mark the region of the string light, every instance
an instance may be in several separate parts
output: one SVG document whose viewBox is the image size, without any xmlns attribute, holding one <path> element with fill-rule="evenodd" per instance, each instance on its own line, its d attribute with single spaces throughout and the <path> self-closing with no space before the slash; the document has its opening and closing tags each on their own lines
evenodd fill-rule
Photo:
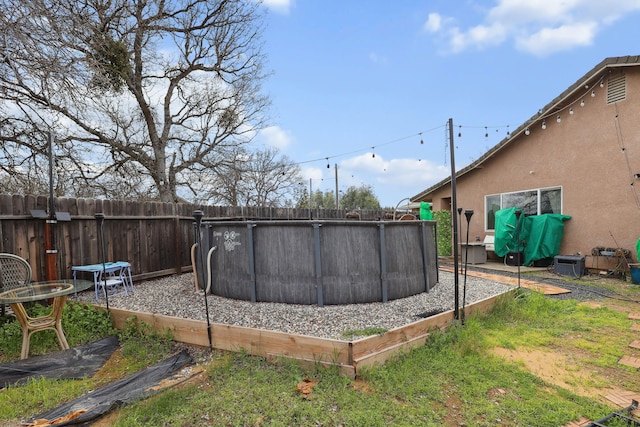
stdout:
<svg viewBox="0 0 640 427">
<path fill-rule="evenodd" d="M 484 133 L 485 138 L 489 138 L 489 128 L 494 129 L 497 134 L 500 128 L 506 128 L 506 138 L 510 138 L 512 134 L 510 130 L 510 125 L 505 125 L 503 126 L 463 126 L 466 127 L 484 128 L 485 132 Z M 316 162 L 319 160 L 327 160 L 327 168 L 330 169 L 330 159 L 337 157 L 341 157 L 363 151 L 363 149 L 353 151 L 319 159 L 305 161 L 294 163 L 297 165 L 307 163 Z M 376 158 L 375 149 L 383 145 L 387 145 L 393 143 L 409 138 L 410 137 L 405 137 L 382 144 L 369 147 L 372 150 L 371 157 Z M 555 111 L 556 115 L 556 120 L 559 124 L 561 121 L 561 116 L 558 112 L 568 108 L 570 116 L 575 113 L 573 106 L 565 106 L 564 108 Z M 547 127 L 546 120 L 552 113 L 538 119 L 538 120 L 542 119 L 541 128 L 546 129 Z M 458 131 L 457 136 L 461 139 L 463 125 L 458 125 Z M 424 145 L 423 131 L 416 134 L 420 137 L 420 144 Z M 524 134 L 528 136 L 531 133 L 529 125 L 524 129 Z M 445 142 L 445 165 L 446 163 L 446 153 L 449 142 Z M 446 124 L 430 130 L 428 132 L 441 128 L 446 128 Z M 579 105 L 584 106 L 585 102 L 583 98 Z M 595 91 L 592 89 L 592 96 L 595 96 Z M 588 84 L 583 87 L 588 88 Z M 542 110 L 538 112 L 541 114 Z"/>
<path fill-rule="evenodd" d="M 557 113 L 566 109 L 569 108 L 569 114 L 572 115 L 575 113 L 573 106 L 565 106 L 565 107 L 556 112 L 556 121 L 560 124 L 562 120 L 561 115 Z M 541 125 L 542 129 L 547 129 L 546 120 L 552 113 L 545 117 L 541 117 L 542 121 Z M 458 125 L 458 138 L 462 138 L 462 125 Z M 371 153 L 372 158 L 376 158 L 375 150 L 378 146 L 371 146 L 372 154 Z M 507 126 L 506 136 L 507 138 L 511 138 L 511 132 L 508 124 Z M 424 146 L 423 132 L 419 132 L 420 140 L 420 144 Z M 485 138 L 488 138 L 489 134 L 488 130 L 490 126 L 484 126 L 485 132 Z M 527 126 L 523 134 L 530 135 L 530 128 Z M 600 88 L 604 87 L 604 76 L 599 83 Z M 332 156 L 331 157 L 339 157 L 354 153 L 352 152 L 346 153 L 340 155 Z M 585 103 L 584 98 L 580 100 L 580 106 L 584 107 Z M 402 138 L 402 139 L 391 141 L 382 145 L 386 145 L 407 138 Z M 595 90 L 591 90 L 591 97 L 596 97 Z M 329 159 L 330 157 L 326 157 L 327 162 L 327 168 L 330 168 Z M 299 162 L 298 164 L 313 162 L 318 160 L 309 160 L 311 161 Z M 449 144 L 445 141 L 445 153 Z M 584 85 L 584 89 L 589 90 L 589 85 Z M 495 128 L 495 132 L 499 132 L 499 130 Z M 446 152 L 445 154 L 445 165 L 446 163 Z M 541 114 L 542 110 L 538 112 Z M 442 125 L 437 128 L 443 127 Z"/>
<path fill-rule="evenodd" d="M 579 103 L 576 101 L 559 107 L 554 110 L 547 110 L 543 116 L 543 110 L 538 110 L 538 117 L 532 123 L 539 121 L 541 121 L 541 129 L 547 129 L 546 119 L 555 116 L 557 123 L 561 123 L 562 119 L 561 115 L 562 111 L 568 110 L 569 115 L 575 115 L 574 107 Z M 585 92 L 581 94 L 577 94 L 576 97 L 579 101 L 580 108 L 585 106 L 585 98 L 589 93 L 591 97 L 596 97 L 596 90 L 592 88 L 591 89 L 589 84 L 585 84 L 583 87 Z M 602 89 L 604 86 L 606 76 L 601 76 L 596 84 Z M 524 135 L 530 135 L 530 130 L 528 125 L 524 131 Z M 640 198 L 639 200 L 639 208 L 640 206 Z"/>
</svg>

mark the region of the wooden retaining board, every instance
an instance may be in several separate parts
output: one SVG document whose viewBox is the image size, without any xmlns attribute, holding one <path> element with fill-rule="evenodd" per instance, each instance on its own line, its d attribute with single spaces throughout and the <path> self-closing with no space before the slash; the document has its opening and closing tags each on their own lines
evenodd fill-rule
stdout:
<svg viewBox="0 0 640 427">
<path fill-rule="evenodd" d="M 392 357 L 424 344 L 432 331 L 448 327 L 454 320 L 454 309 L 446 312 L 399 327 L 382 334 L 353 341 L 346 341 L 301 335 L 261 329 L 216 323 L 210 323 L 212 347 L 217 349 L 231 351 L 242 351 L 272 359 L 280 357 L 293 359 L 303 364 L 311 364 L 326 366 L 337 365 L 345 376 L 355 377 L 359 368 L 383 364 Z M 202 321 L 142 312 L 134 312 L 111 307 L 110 311 L 114 328 L 123 329 L 128 318 L 135 317 L 137 322 L 143 322 L 151 326 L 157 331 L 170 330 L 174 340 L 204 347 L 209 347 L 207 323 Z M 510 292 L 479 301 L 466 307 L 467 317 L 473 313 L 489 311 L 503 295 L 510 296 Z"/>
</svg>

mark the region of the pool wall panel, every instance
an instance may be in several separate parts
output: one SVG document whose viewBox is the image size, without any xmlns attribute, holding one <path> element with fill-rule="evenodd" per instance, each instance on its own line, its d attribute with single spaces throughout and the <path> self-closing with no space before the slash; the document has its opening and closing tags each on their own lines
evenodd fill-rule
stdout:
<svg viewBox="0 0 640 427">
<path fill-rule="evenodd" d="M 437 283 L 437 259 L 434 221 L 258 221 L 254 222 L 226 221 L 203 223 L 203 245 L 207 250 L 215 246 L 211 261 L 211 293 L 225 297 L 251 301 L 278 302 L 296 304 L 346 304 L 380 302 L 406 297 L 427 291 Z"/>
</svg>

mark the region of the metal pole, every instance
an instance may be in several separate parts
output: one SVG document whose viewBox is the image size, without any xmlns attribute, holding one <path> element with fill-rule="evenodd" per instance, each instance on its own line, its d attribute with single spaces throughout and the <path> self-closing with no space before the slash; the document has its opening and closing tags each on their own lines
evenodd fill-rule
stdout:
<svg viewBox="0 0 640 427">
<path fill-rule="evenodd" d="M 201 223 L 204 213 L 200 210 L 196 210 L 192 213 L 196 221 L 196 243 L 200 254 L 201 264 L 201 269 L 203 273 L 205 272 L 204 265 L 205 261 L 202 255 L 201 228 Z M 203 291 L 207 323 L 207 332 L 210 350 L 212 350 L 212 340 L 210 319 L 209 312 L 207 296 L 206 285 Z M 196 269 L 198 266 L 198 262 L 196 262 Z M 198 277 L 204 277 L 204 274 L 202 276 L 198 275 Z"/>
<path fill-rule="evenodd" d="M 469 226 L 471 218 L 474 212 L 473 210 L 465 210 L 465 215 L 467 223 L 466 243 L 465 250 L 464 276 L 463 292 L 462 315 L 462 324 L 464 324 L 465 318 L 466 293 L 467 271 L 468 256 L 469 236 Z"/>
<path fill-rule="evenodd" d="M 457 208 L 458 216 L 458 228 L 461 232 L 462 227 L 461 224 L 462 224 L 461 219 L 463 208 L 459 207 Z M 463 273 L 463 268 L 461 265 L 460 270 L 460 272 Z M 462 243 L 460 242 L 456 242 L 456 244 Z"/>
<path fill-rule="evenodd" d="M 95 217 L 97 224 L 98 232 L 100 239 L 100 247 L 102 267 L 102 271 L 103 287 L 105 295 L 106 307 L 108 314 L 110 315 L 109 307 L 108 292 L 106 273 L 106 263 L 105 250 L 104 239 L 103 226 L 105 215 L 102 213 L 96 213 Z"/>
<path fill-rule="evenodd" d="M 451 179 L 452 215 L 453 235 L 454 249 L 453 247 L 454 257 L 454 309 L 455 313 L 454 316 L 455 320 L 459 320 L 459 287 L 458 264 L 458 231 L 457 222 L 455 218 L 455 213 L 457 209 L 456 178 L 455 163 L 453 121 L 451 117 L 448 121 L 450 149 L 451 165 Z"/>
<path fill-rule="evenodd" d="M 516 250 L 517 254 L 517 266 L 518 284 L 518 288 L 520 288 L 520 280 L 521 276 L 520 267 L 521 262 L 520 247 L 520 218 L 522 211 L 520 210 L 516 210 L 515 213 L 517 221 L 516 226 L 516 232 L 517 246 Z"/>
<path fill-rule="evenodd" d="M 57 273 L 56 262 L 57 252 L 55 242 L 55 225 L 57 222 L 55 212 L 53 170 L 54 166 L 53 155 L 53 135 L 50 131 L 48 134 L 48 150 L 49 172 L 49 215 L 45 222 L 45 249 L 46 271 L 46 277 L 48 281 L 57 280 Z"/>
</svg>

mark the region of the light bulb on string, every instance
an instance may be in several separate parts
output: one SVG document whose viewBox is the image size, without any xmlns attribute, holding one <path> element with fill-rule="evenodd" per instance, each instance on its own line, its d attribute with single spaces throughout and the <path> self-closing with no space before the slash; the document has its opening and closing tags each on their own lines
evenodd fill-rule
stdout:
<svg viewBox="0 0 640 427">
<path fill-rule="evenodd" d="M 547 125 L 546 126 L 546 122 L 547 121 L 543 120 L 542 125 L 543 126 L 541 126 L 543 130 L 546 129 Z"/>
<path fill-rule="evenodd" d="M 375 152 L 373 152 L 373 150 L 376 148 L 374 147 L 370 147 L 372 148 L 372 158 L 375 158 Z"/>
<path fill-rule="evenodd" d="M 421 145 L 424 144 L 423 138 L 422 137 L 422 133 L 418 134 L 420 135 L 420 143 Z"/>
<path fill-rule="evenodd" d="M 574 114 L 574 111 L 572 107 L 569 109 L 569 114 L 572 115 Z"/>
<path fill-rule="evenodd" d="M 557 118 L 557 123 L 560 123 L 562 120 L 560 115 L 558 115 Z"/>
<path fill-rule="evenodd" d="M 584 98 L 582 101 L 581 99 L 580 106 L 583 107 L 584 107 L 585 103 Z"/>
<path fill-rule="evenodd" d="M 488 138 L 488 130 L 486 125 L 485 128 L 485 138 Z"/>
<path fill-rule="evenodd" d="M 601 80 L 600 83 L 600 87 L 603 88 L 604 86 L 604 80 Z"/>
<path fill-rule="evenodd" d="M 510 131 L 509 125 L 507 125 L 507 137 L 509 138 L 511 136 Z"/>
<path fill-rule="evenodd" d="M 461 127 L 463 126 L 459 125 L 458 139 L 459 138 L 461 137 Z"/>
<path fill-rule="evenodd" d="M 525 130 L 525 135 L 528 135 L 526 136 L 530 135 L 530 129 L 527 127 Z"/>
<path fill-rule="evenodd" d="M 330 169 L 329 158 L 328 157 L 326 158 L 327 162 L 327 169 Z"/>
<path fill-rule="evenodd" d="M 596 96 L 595 91 L 592 90 L 591 93 L 591 97 L 595 97 Z"/>
</svg>

